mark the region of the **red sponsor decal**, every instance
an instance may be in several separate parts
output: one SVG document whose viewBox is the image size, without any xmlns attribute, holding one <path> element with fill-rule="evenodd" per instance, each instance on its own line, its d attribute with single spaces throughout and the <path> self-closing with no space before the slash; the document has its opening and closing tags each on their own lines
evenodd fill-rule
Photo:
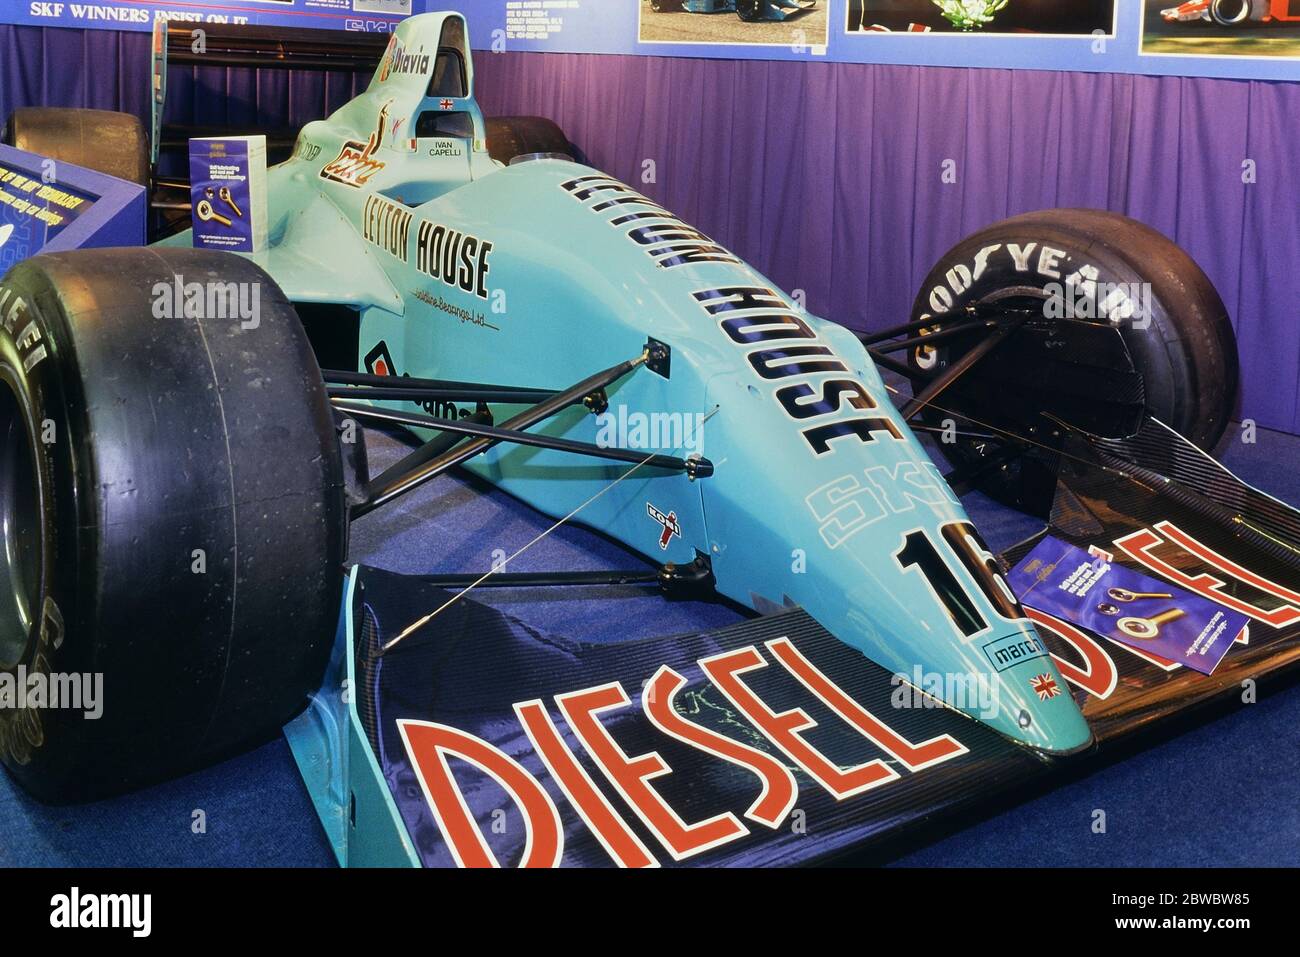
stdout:
<svg viewBox="0 0 1300 957">
<path fill-rule="evenodd" d="M 355 140 L 346 140 L 335 159 L 321 169 L 319 177 L 358 189 L 367 184 L 372 177 L 385 168 L 386 163 L 375 158 L 375 154 L 382 144 L 387 123 L 389 104 L 385 104 L 378 115 L 375 128 L 364 144 Z"/>
<path fill-rule="evenodd" d="M 675 694 L 687 683 L 684 677 L 666 665 L 661 667 L 645 688 L 643 695 L 643 707 L 651 722 L 662 732 L 708 753 L 753 772 L 762 784 L 761 792 L 745 813 L 746 817 L 772 828 L 777 828 L 793 808 L 797 797 L 797 784 L 793 774 L 785 764 L 770 755 L 730 738 L 689 722 L 674 709 Z"/>
<path fill-rule="evenodd" d="M 790 673 L 834 712 L 879 747 L 913 772 L 930 767 L 967 752 L 967 748 L 949 735 L 942 735 L 914 746 L 857 703 L 803 656 L 786 637 L 765 643 L 768 649 Z"/>
<path fill-rule="evenodd" d="M 647 502 L 647 514 L 663 528 L 659 540 L 659 546 L 661 550 L 666 550 L 674 537 L 681 538 L 681 528 L 675 510 L 666 514 L 652 504 Z"/>
<path fill-rule="evenodd" d="M 1246 569 L 1197 540 L 1169 521 L 1160 521 L 1151 529 L 1142 529 L 1116 540 L 1115 545 L 1130 557 L 1159 575 L 1210 600 L 1276 628 L 1281 628 L 1300 622 L 1300 594 Z M 1224 591 L 1225 581 L 1207 573 L 1192 574 L 1185 572 L 1154 554 L 1156 547 L 1170 543 L 1207 564 L 1227 577 L 1282 600 L 1286 604 L 1267 610 Z"/>
<path fill-rule="evenodd" d="M 656 750 L 630 756 L 620 747 L 601 716 L 638 704 L 649 723 L 663 735 L 753 774 L 756 797 L 740 815 L 773 830 L 788 820 L 798 798 L 798 781 L 779 753 L 770 753 L 688 720 L 677 707 L 677 697 L 688 681 L 666 664 L 646 683 L 639 702 L 633 702 L 618 681 L 557 696 L 555 701 L 569 729 L 623 804 L 678 862 L 745 837 L 751 833 L 737 814 L 727 810 L 700 821 L 685 821 L 654 785 L 674 771 Z M 474 735 L 432 722 L 405 720 L 397 723 L 429 806 L 458 866 L 491 867 L 500 865 L 471 814 L 449 759 L 466 763 L 491 778 L 509 795 L 528 827 L 522 866 L 555 866 L 561 859 L 564 841 L 563 822 L 545 786 L 515 759 Z M 631 826 L 625 810 L 591 776 L 540 698 L 514 704 L 513 710 L 547 774 L 615 863 L 624 867 L 654 867 L 659 863 Z M 840 768 L 805 741 L 799 734 L 817 726 L 801 709 L 775 715 L 738 677 L 769 664 L 753 646 L 700 661 L 705 673 L 783 754 L 787 755 L 838 799 L 845 799 L 902 777 L 881 757 L 850 768 Z M 902 766 L 915 773 L 968 752 L 966 747 L 947 734 L 914 745 L 858 704 L 805 657 L 788 638 L 775 639 L 765 646 L 783 667 L 837 715 Z"/>
<path fill-rule="evenodd" d="M 614 683 L 560 695 L 556 699 L 568 723 L 610 782 L 675 860 L 682 860 L 745 836 L 749 830 L 729 811 L 695 823 L 685 822 L 657 791 L 651 781 L 672 773 L 672 769 L 656 751 L 632 757 L 624 753 L 597 716 L 604 712 L 627 706 L 631 703 L 620 683 Z"/>
<path fill-rule="evenodd" d="M 557 809 L 544 788 L 515 760 L 486 741 L 448 726 L 425 721 L 399 720 L 398 727 L 428 804 L 457 864 L 462 867 L 496 867 L 500 865 L 471 814 L 449 766 L 448 757 L 454 757 L 472 765 L 495 780 L 511 797 L 523 816 L 526 840 L 521 867 L 553 867 L 559 864 L 563 849 L 563 829 Z"/>
<path fill-rule="evenodd" d="M 562 739 L 543 703 L 539 699 L 514 705 L 514 709 L 533 746 L 571 804 L 618 866 L 633 868 L 658 866 L 658 862 L 606 799 Z"/>
<path fill-rule="evenodd" d="M 899 773 L 879 758 L 848 768 L 840 767 L 806 741 L 800 734 L 818 726 L 806 712 L 798 708 L 779 714 L 772 712 L 743 681 L 741 675 L 769 666 L 755 647 L 751 646 L 703 659 L 699 663 L 710 679 L 746 718 L 837 800 L 860 794 L 899 778 Z"/>
</svg>

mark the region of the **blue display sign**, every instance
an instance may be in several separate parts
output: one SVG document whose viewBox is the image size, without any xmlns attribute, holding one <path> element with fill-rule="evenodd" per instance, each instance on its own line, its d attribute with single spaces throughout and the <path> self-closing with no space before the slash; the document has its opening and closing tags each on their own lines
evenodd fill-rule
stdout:
<svg viewBox="0 0 1300 957">
<path fill-rule="evenodd" d="M 193 138 L 189 143 L 189 163 L 191 183 L 192 237 L 194 247 L 236 252 L 258 252 L 265 248 L 267 225 L 266 175 L 267 161 L 265 135 Z"/>
<path fill-rule="evenodd" d="M 17 23 L 147 30 L 157 17 L 186 21 L 330 28 L 359 31 L 390 31 L 401 16 L 450 8 L 466 13 L 478 49 L 940 65 L 1300 80 L 1300 0 L 992 0 L 185 0 L 176 3 L 163 0 L 20 0 L 0 9 L 0 20 Z"/>
<path fill-rule="evenodd" d="M 16 263 L 39 253 L 95 246 L 139 245 L 145 238 L 146 199 L 144 187 L 63 162 L 56 163 L 38 155 L 0 144 L 0 276 Z"/>
<path fill-rule="evenodd" d="M 44 181 L 40 175 L 33 175 L 29 169 L 0 161 L 0 229 L 0 246 L 16 236 L 43 246 L 77 220 L 81 214 L 93 208 L 95 198 L 75 189 Z"/>
</svg>

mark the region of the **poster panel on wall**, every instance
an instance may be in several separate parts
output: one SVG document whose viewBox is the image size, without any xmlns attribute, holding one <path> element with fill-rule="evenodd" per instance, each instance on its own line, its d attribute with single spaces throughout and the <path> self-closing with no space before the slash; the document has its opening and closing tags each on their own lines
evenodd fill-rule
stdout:
<svg viewBox="0 0 1300 957">
<path fill-rule="evenodd" d="M 942 0 L 849 0 L 846 29 L 849 33 L 867 32 L 956 33 L 987 36 L 1055 37 L 1115 36 L 1117 5 L 1115 0 Z"/>
<path fill-rule="evenodd" d="M 1300 0 L 1192 0 L 1176 5 L 1167 0 L 1145 0 L 1142 25 L 1141 52 L 1147 56 L 1262 58 L 1300 58 Z"/>
<path fill-rule="evenodd" d="M 1300 79 L 1300 52 L 1293 37 L 1300 36 L 1300 0 L 1191 0 L 1180 7 L 1175 0 L 552 0 L 550 0 L 459 0 L 477 47 L 548 52 L 589 52 L 754 59 L 824 59 L 832 61 L 1292 79 Z M 432 9 L 440 0 L 425 0 Z"/>
<path fill-rule="evenodd" d="M 829 42 L 831 5 L 827 0 L 729 0 L 648 0 L 638 3 L 638 42 L 643 43 L 693 44 L 702 46 L 741 45 L 748 47 L 806 48 L 815 55 L 824 55 Z"/>
<path fill-rule="evenodd" d="M 1300 0 L 1001 0 L 175 0 L 5 0 L 0 5 L 0 22 L 114 29 L 149 29 L 155 17 L 203 22 L 389 32 L 403 15 L 455 8 L 466 15 L 476 49 L 588 53 L 913 64 L 1283 79 L 1300 79 Z"/>
</svg>

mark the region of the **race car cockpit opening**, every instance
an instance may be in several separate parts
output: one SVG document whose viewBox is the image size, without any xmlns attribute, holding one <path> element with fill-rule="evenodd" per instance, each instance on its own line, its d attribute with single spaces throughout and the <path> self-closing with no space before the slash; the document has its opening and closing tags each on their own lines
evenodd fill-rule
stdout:
<svg viewBox="0 0 1300 957">
<path fill-rule="evenodd" d="M 423 110 L 416 119 L 416 137 L 452 137 L 472 139 L 474 135 L 473 118 L 466 112 L 449 112 L 454 102 L 469 96 L 467 40 L 464 21 L 457 17 L 449 17 L 444 23 L 432 74 L 426 93 L 427 100 L 438 108 Z"/>
</svg>

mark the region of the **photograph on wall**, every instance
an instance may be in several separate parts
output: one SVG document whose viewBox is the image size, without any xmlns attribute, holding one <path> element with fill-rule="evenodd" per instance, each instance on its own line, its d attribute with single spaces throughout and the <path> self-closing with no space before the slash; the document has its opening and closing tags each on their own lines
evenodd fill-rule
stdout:
<svg viewBox="0 0 1300 957">
<path fill-rule="evenodd" d="M 631 0 L 639 6 L 639 40 L 644 43 L 688 43 L 692 44 L 784 46 L 794 48 L 825 48 L 829 34 L 828 0 Z"/>
<path fill-rule="evenodd" d="M 1145 55 L 1264 57 L 1300 57 L 1300 0 L 1192 0 L 1174 5 L 1167 0 L 1145 0 L 1141 52 Z"/>
<path fill-rule="evenodd" d="M 1116 0 L 849 0 L 846 30 L 851 34 L 890 33 L 894 32 L 987 35 L 1066 36 L 1115 35 Z"/>
</svg>

